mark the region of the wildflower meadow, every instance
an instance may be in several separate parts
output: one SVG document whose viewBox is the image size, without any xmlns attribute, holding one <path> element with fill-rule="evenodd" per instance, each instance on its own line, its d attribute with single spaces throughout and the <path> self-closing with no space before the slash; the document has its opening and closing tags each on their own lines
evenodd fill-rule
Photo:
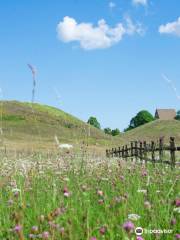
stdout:
<svg viewBox="0 0 180 240">
<path fill-rule="evenodd" d="M 146 165 L 133 162 L 124 162 L 119 159 L 107 159 L 104 157 L 92 155 L 82 151 L 80 152 L 59 154 L 59 153 L 46 154 L 44 153 L 34 153 L 25 155 L 5 154 L 1 153 L 0 182 L 0 240 L 46 239 L 57 240 L 61 239 L 68 240 L 118 240 L 122 240 L 179 239 L 180 219 L 179 170 L 162 165 L 154 166 L 150 163 Z M 143 233 L 139 235 L 135 228 L 143 228 Z"/>
</svg>

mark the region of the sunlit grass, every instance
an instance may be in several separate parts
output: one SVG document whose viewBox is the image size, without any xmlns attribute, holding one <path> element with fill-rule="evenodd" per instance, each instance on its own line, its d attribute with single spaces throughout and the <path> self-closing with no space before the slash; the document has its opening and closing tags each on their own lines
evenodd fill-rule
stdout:
<svg viewBox="0 0 180 240">
<path fill-rule="evenodd" d="M 150 234 L 142 236 L 145 239 L 173 239 L 178 232 L 179 226 L 178 227 L 179 218 L 178 207 L 179 191 L 180 187 L 178 179 L 178 169 L 171 170 L 169 167 L 159 165 L 155 168 L 150 164 L 143 166 L 138 164 L 121 162 L 119 165 L 116 159 L 108 159 L 94 158 L 87 156 L 81 154 L 77 155 L 52 155 L 48 157 L 42 154 L 22 158 L 4 157 L 0 172 L 1 180 L 0 203 L 0 239 L 5 240 L 10 239 L 70 239 L 74 240 L 97 239 L 136 239 L 135 233 L 133 228 L 140 226 L 147 229 L 168 229 L 172 230 L 172 234 L 162 234 L 158 235 Z M 132 229 L 128 230 L 122 225 L 128 221 L 133 224 Z M 130 214 L 136 214 L 128 217 L 129 213 Z"/>
</svg>

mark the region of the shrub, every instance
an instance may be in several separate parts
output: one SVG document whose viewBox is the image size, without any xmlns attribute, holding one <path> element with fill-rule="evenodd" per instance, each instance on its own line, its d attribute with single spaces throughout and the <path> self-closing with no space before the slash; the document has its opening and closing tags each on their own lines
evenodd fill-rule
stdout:
<svg viewBox="0 0 180 240">
<path fill-rule="evenodd" d="M 180 109 L 179 112 L 178 110 L 175 118 L 176 120 L 180 120 Z"/>
<path fill-rule="evenodd" d="M 99 129 L 101 128 L 100 124 L 97 120 L 96 117 L 93 117 L 91 116 L 88 121 L 87 123 Z"/>
<path fill-rule="evenodd" d="M 154 121 L 155 119 L 152 115 L 152 114 L 145 110 L 143 110 L 139 112 L 136 116 L 131 119 L 130 124 L 127 129 L 124 130 L 127 131 L 135 128 L 145 124 L 149 122 Z"/>
<path fill-rule="evenodd" d="M 112 134 L 112 130 L 109 128 L 105 128 L 104 130 L 105 134 L 111 135 Z"/>
<path fill-rule="evenodd" d="M 120 131 L 117 127 L 116 129 L 112 130 L 112 133 L 111 131 L 112 136 L 115 136 L 120 135 Z"/>
</svg>

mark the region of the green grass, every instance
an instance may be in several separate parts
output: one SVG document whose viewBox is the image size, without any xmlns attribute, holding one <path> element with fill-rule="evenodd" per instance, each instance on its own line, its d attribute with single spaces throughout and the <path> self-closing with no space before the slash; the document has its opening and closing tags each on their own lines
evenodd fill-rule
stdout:
<svg viewBox="0 0 180 240">
<path fill-rule="evenodd" d="M 25 120 L 25 117 L 16 115 L 6 115 L 2 116 L 2 121 L 11 121 L 15 122 Z"/>
<path fill-rule="evenodd" d="M 163 136 L 165 137 L 165 142 L 168 143 L 170 136 L 174 136 L 176 140 L 176 144 L 180 146 L 180 121 L 175 120 L 167 121 L 163 121 L 157 120 L 122 134 L 119 136 L 114 137 L 104 134 L 104 132 L 91 126 L 89 131 L 89 125 L 75 117 L 59 109 L 45 105 L 43 105 L 36 103 L 33 104 L 14 101 L 4 101 L 0 103 L 0 123 L 3 133 L 2 139 L 5 144 L 10 147 L 25 148 L 39 148 L 50 149 L 54 148 L 54 136 L 56 135 L 61 143 L 71 143 L 75 145 L 81 144 L 84 142 L 91 146 L 95 146 L 98 148 L 109 148 L 121 146 L 129 143 L 133 140 L 145 140 L 148 142 L 155 140 Z"/>
<path fill-rule="evenodd" d="M 120 141 L 124 143 L 128 143 L 131 141 L 138 140 L 142 140 L 140 141 L 147 140 L 145 141 L 150 142 L 153 140 L 157 141 L 160 137 L 164 137 L 165 138 L 165 142 L 168 143 L 171 136 L 174 137 L 175 137 L 176 143 L 178 143 L 180 146 L 180 121 L 174 120 L 166 120 L 164 121 L 160 120 L 156 120 L 154 121 L 149 123 L 132 130 L 124 133 L 120 136 Z"/>
<path fill-rule="evenodd" d="M 18 146 L 22 145 L 24 149 L 25 144 L 28 146 L 35 144 L 36 146 L 43 145 L 48 146 L 52 148 L 54 144 L 54 136 L 56 135 L 61 143 L 63 142 L 68 143 L 78 144 L 84 142 L 90 145 L 96 145 L 103 146 L 111 144 L 114 142 L 118 142 L 116 138 L 113 138 L 108 135 L 104 134 L 104 132 L 89 125 L 75 117 L 59 109 L 52 107 L 35 103 L 33 104 L 14 101 L 3 101 L 0 105 L 0 111 L 1 115 L 0 120 L 3 132 L 3 136 L 4 141 L 8 144 L 15 144 Z"/>
<path fill-rule="evenodd" d="M 42 153 L 36 154 L 33 156 L 24 156 L 16 157 L 12 155 L 4 158 L 2 154 L 0 172 L 0 239 L 3 240 L 29 239 L 29 234 L 34 233 L 34 239 L 40 239 L 36 237 L 46 231 L 50 234 L 48 239 L 55 240 L 63 239 L 68 240 L 89 240 L 94 237 L 99 240 L 125 240 L 127 239 L 136 240 L 134 232 L 128 234 L 123 228 L 123 224 L 128 221 L 128 214 L 136 214 L 141 217 L 136 221 L 131 220 L 135 227 L 140 226 L 146 229 L 172 229 L 172 234 L 160 234 L 158 238 L 153 234 L 144 234 L 144 239 L 149 240 L 155 239 L 172 240 L 180 228 L 178 224 L 180 219 L 178 213 L 173 210 L 176 208 L 174 201 L 180 197 L 180 185 L 178 179 L 178 169 L 172 170 L 163 165 L 159 167 L 159 165 L 154 168 L 151 164 L 144 166 L 137 164 L 121 162 L 119 166 L 116 159 L 108 159 L 88 157 L 81 152 L 71 156 L 66 155 L 56 156 L 55 154 L 48 157 Z M 22 225 L 22 230 L 18 233 L 13 230 L 16 225 Z M 33 226 L 38 226 L 38 231 L 33 233 L 31 230 Z M 177 224 L 171 225 L 171 219 L 176 219 Z M 69 193 L 68 197 L 64 197 L 64 191 Z M 137 191 L 142 189 L 147 191 L 145 193 Z M 105 229 L 105 233 L 101 234 L 102 227 Z M 16 187 L 21 191 L 17 194 L 16 193 Z M 55 211 L 61 211 L 55 216 Z M 7 175 L 7 170 L 9 173 L 9 178 Z M 146 173 L 146 177 L 142 175 Z"/>
</svg>

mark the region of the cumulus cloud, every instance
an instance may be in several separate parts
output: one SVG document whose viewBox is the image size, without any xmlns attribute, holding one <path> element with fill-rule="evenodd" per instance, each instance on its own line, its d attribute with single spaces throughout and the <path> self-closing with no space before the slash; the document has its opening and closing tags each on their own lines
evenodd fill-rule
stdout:
<svg viewBox="0 0 180 240">
<path fill-rule="evenodd" d="M 142 5 L 146 6 L 148 2 L 148 0 L 132 0 L 132 3 L 135 5 Z"/>
<path fill-rule="evenodd" d="M 180 17 L 176 20 L 178 21 L 171 22 L 164 25 L 161 25 L 159 28 L 159 33 L 164 34 L 170 34 L 175 35 L 179 37 L 180 37 Z"/>
<path fill-rule="evenodd" d="M 67 16 L 58 24 L 57 28 L 58 38 L 62 41 L 66 43 L 75 41 L 80 43 L 81 48 L 88 50 L 108 48 L 117 43 L 121 41 L 124 35 L 132 35 L 136 33 L 140 33 L 142 28 L 138 23 L 137 25 L 132 22 L 130 18 L 126 19 L 126 24 L 120 23 L 119 23 L 113 28 L 108 25 L 104 19 L 99 20 L 97 26 L 95 26 L 91 23 L 77 23 L 75 19 Z"/>
</svg>

